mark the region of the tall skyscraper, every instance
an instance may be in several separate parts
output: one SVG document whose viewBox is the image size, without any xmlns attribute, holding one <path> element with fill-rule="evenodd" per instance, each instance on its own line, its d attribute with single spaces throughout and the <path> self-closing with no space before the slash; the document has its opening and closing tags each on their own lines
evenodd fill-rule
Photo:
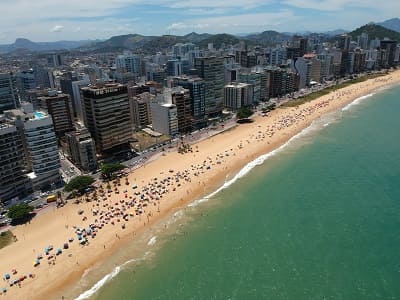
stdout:
<svg viewBox="0 0 400 300">
<path fill-rule="evenodd" d="M 190 94 L 191 102 L 191 108 L 192 124 L 193 128 L 199 129 L 205 127 L 207 123 L 205 112 L 205 84 L 204 80 L 198 77 L 179 76 L 181 77 L 173 77 L 174 86 L 180 86 L 184 88 L 189 90 Z"/>
<path fill-rule="evenodd" d="M 253 104 L 253 87 L 251 84 L 243 83 L 233 83 L 224 87 L 224 103 L 225 107 L 235 110 L 239 109 L 243 107 L 249 106 Z"/>
<path fill-rule="evenodd" d="M 127 88 L 125 85 L 117 84 L 107 84 L 81 88 L 85 124 L 95 141 L 96 147 L 99 154 L 110 151 L 117 146 L 127 146 L 132 137 L 132 126 L 130 118 Z"/>
<path fill-rule="evenodd" d="M 34 111 L 31 103 L 22 103 L 20 109 L 5 111 L 6 118 L 13 122 L 19 131 L 23 141 L 25 152 L 28 176 L 31 180 L 35 190 L 39 190 L 43 188 L 51 186 L 61 181 L 59 170 L 61 166 L 60 163 L 57 144 L 57 140 L 54 132 L 54 128 L 51 117 L 42 111 Z"/>
<path fill-rule="evenodd" d="M 32 89 L 35 89 L 37 85 L 35 75 L 35 74 L 32 68 L 28 70 L 24 70 L 17 74 L 17 83 L 21 100 L 26 101 L 28 101 L 28 91 Z"/>
<path fill-rule="evenodd" d="M 342 34 L 339 38 L 339 40 L 338 47 L 343 50 L 349 50 L 350 48 L 351 37 L 350 36 L 346 34 Z"/>
<path fill-rule="evenodd" d="M 167 61 L 167 76 L 178 76 L 182 75 L 182 63 L 180 60 L 176 59 L 171 59 Z"/>
<path fill-rule="evenodd" d="M 397 41 L 385 39 L 380 41 L 380 46 L 381 50 L 385 50 L 386 52 L 386 56 L 387 58 L 383 65 L 385 67 L 394 67 L 395 65 L 395 56 L 397 44 Z"/>
<path fill-rule="evenodd" d="M 224 59 L 221 57 L 212 56 L 210 57 L 203 57 L 195 58 L 195 62 L 194 66 L 196 70 L 197 75 L 204 79 L 205 85 L 205 112 L 208 117 L 218 116 L 222 113 L 223 107 L 223 98 L 224 76 Z"/>
<path fill-rule="evenodd" d="M 172 89 L 171 97 L 172 95 L 172 103 L 176 106 L 177 110 L 178 126 L 178 131 L 181 133 L 186 133 L 191 131 L 192 129 L 191 103 L 190 91 L 181 87 L 176 87 Z"/>
<path fill-rule="evenodd" d="M 130 109 L 131 121 L 135 128 L 143 128 L 151 123 L 152 121 L 150 104 L 154 96 L 147 92 L 145 92 L 129 98 Z"/>
<path fill-rule="evenodd" d="M 52 118 L 55 131 L 55 133 L 58 137 L 62 137 L 65 133 L 73 130 L 73 116 L 72 107 L 71 103 L 70 96 L 66 94 L 59 93 L 55 90 L 48 90 L 46 96 L 38 97 L 37 101 L 39 105 L 38 106 L 39 108 L 48 112 Z"/>
<path fill-rule="evenodd" d="M 15 124 L 11 124 L 5 120 L 4 115 L 0 120 L 0 202 L 3 203 L 15 197 L 23 197 L 32 191 L 32 185 L 27 175 L 25 161 L 25 154 L 21 136 L 16 127 Z"/>
<path fill-rule="evenodd" d="M 5 110 L 14 109 L 18 107 L 19 105 L 19 100 L 17 88 L 16 84 L 16 80 L 14 75 L 10 73 L 0 73 L 0 114 L 4 112 Z"/>
<path fill-rule="evenodd" d="M 139 55 L 135 54 L 133 55 L 119 55 L 116 59 L 116 67 L 117 71 L 122 73 L 127 72 L 133 73 L 137 80 L 138 79 L 142 76 L 142 73 L 141 58 Z"/>
<path fill-rule="evenodd" d="M 177 109 L 175 105 L 170 103 L 163 103 L 151 102 L 152 126 L 154 130 L 160 133 L 172 136 L 178 134 L 178 124 Z"/>
</svg>

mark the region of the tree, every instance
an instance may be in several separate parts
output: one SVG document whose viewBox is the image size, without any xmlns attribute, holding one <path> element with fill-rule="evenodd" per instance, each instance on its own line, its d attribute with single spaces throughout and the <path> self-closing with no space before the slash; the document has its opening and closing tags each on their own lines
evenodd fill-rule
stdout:
<svg viewBox="0 0 400 300">
<path fill-rule="evenodd" d="M 10 207 L 7 215 L 12 221 L 13 222 L 27 219 L 30 215 L 34 208 L 28 204 L 24 203 L 20 203 L 22 204 L 17 204 Z"/>
<path fill-rule="evenodd" d="M 65 186 L 64 190 L 68 192 L 75 191 L 77 191 L 82 192 L 92 184 L 95 180 L 95 179 L 90 176 L 76 176 Z"/>
<path fill-rule="evenodd" d="M 247 107 L 244 107 L 240 108 L 237 112 L 237 118 L 240 119 L 244 119 L 249 117 L 253 114 L 253 110 L 252 112 L 251 108 Z"/>
<path fill-rule="evenodd" d="M 125 166 L 121 164 L 108 163 L 101 165 L 101 172 L 103 177 L 108 179 L 112 179 L 114 173 L 123 169 L 126 168 Z"/>
</svg>

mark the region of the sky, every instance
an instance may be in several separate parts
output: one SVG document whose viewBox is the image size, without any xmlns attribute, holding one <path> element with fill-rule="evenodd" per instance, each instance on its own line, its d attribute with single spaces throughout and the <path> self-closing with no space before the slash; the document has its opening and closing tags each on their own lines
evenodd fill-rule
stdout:
<svg viewBox="0 0 400 300">
<path fill-rule="evenodd" d="M 67 40 L 106 39 L 115 35 L 134 33 L 146 35 L 157 35 L 170 34 L 183 35 L 193 31 L 200 33 L 228 33 L 235 34 L 261 32 L 267 30 L 275 30 L 281 32 L 297 32 L 308 31 L 319 32 L 339 29 L 352 30 L 372 21 L 377 22 L 400 16 L 400 0 L 282 0 L 154 0 L 0 0 L 0 44 L 13 43 L 16 38 L 27 38 L 36 42 Z"/>
</svg>

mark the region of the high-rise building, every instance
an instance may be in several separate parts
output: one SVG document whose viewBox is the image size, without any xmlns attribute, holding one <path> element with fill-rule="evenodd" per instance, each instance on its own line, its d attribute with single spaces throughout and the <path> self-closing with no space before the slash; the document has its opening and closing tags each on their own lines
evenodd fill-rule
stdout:
<svg viewBox="0 0 400 300">
<path fill-rule="evenodd" d="M 132 127 L 129 110 L 129 103 L 126 85 L 116 84 L 106 84 L 81 88 L 83 106 L 84 108 L 84 122 L 95 141 L 97 151 L 99 154 L 110 151 L 117 146 L 126 146 L 132 138 Z"/>
<path fill-rule="evenodd" d="M 180 76 L 180 77 L 173 77 L 174 86 L 180 86 L 190 91 L 191 104 L 191 108 L 192 124 L 193 128 L 199 129 L 205 127 L 207 123 L 205 111 L 205 84 L 204 80 L 199 77 Z"/>
<path fill-rule="evenodd" d="M 171 59 L 167 61 L 167 76 L 178 76 L 182 75 L 182 63 L 180 60 L 176 59 Z"/>
<path fill-rule="evenodd" d="M 151 102 L 152 126 L 154 131 L 171 136 L 178 134 L 178 124 L 177 109 L 175 105 L 170 103 L 163 103 Z"/>
<path fill-rule="evenodd" d="M 181 133 L 186 133 L 191 131 L 192 129 L 191 103 L 192 101 L 189 90 L 182 87 L 176 87 L 172 89 L 171 98 L 172 96 L 172 102 L 176 107 L 177 111 L 178 125 L 178 131 Z"/>
<path fill-rule="evenodd" d="M 239 109 L 243 107 L 250 106 L 253 104 L 253 87 L 251 84 L 243 83 L 233 83 L 224 87 L 224 104 L 227 108 L 235 110 Z"/>
<path fill-rule="evenodd" d="M 49 55 L 47 59 L 50 66 L 57 67 L 62 66 L 64 64 L 64 60 L 62 54 L 58 53 L 54 53 L 50 55 Z"/>
<path fill-rule="evenodd" d="M 395 65 L 395 56 L 397 45 L 397 41 L 385 39 L 380 41 L 380 46 L 381 50 L 385 50 L 387 59 L 386 60 L 383 64 L 383 67 L 387 68 L 394 67 Z"/>
<path fill-rule="evenodd" d="M 150 86 L 146 84 L 140 84 L 135 83 L 131 84 L 128 84 L 128 88 L 127 86 L 128 92 L 128 97 L 131 98 L 132 98 L 138 95 L 146 92 L 150 93 Z"/>
<path fill-rule="evenodd" d="M 338 48 L 340 48 L 342 50 L 349 50 L 350 48 L 351 36 L 350 36 L 346 34 L 342 34 L 339 38 L 338 44 Z"/>
<path fill-rule="evenodd" d="M 69 132 L 65 134 L 66 139 L 68 144 L 68 153 L 72 161 L 77 165 L 84 171 L 91 171 L 96 170 L 97 166 L 96 150 L 94 142 L 87 128 L 77 121 L 75 131 Z"/>
<path fill-rule="evenodd" d="M 72 107 L 69 95 L 65 94 L 59 93 L 55 90 L 48 90 L 46 96 L 39 97 L 37 100 L 39 105 L 39 108 L 48 112 L 52 118 L 54 127 L 55 133 L 58 137 L 62 137 L 65 133 L 73 130 L 73 120 Z"/>
<path fill-rule="evenodd" d="M 5 120 L 4 115 L 0 121 L 0 202 L 3 203 L 15 197 L 23 197 L 32 191 L 32 185 L 27 175 L 25 163 L 25 154 L 21 136 L 15 124 L 11 124 Z"/>
<path fill-rule="evenodd" d="M 54 128 L 51 117 L 43 111 L 34 111 L 31 103 L 22 103 L 20 109 L 6 111 L 5 116 L 15 124 L 21 135 L 25 151 L 27 170 L 29 171 L 28 176 L 32 182 L 34 190 L 39 190 L 43 188 L 51 186 L 60 182 L 61 178 L 59 171 L 61 166 L 58 152 L 57 139 L 54 132 Z"/>
<path fill-rule="evenodd" d="M 224 76 L 224 59 L 221 57 L 212 56 L 210 57 L 203 57 L 195 58 L 195 62 L 194 66 L 196 70 L 197 75 L 204 79 L 205 85 L 205 112 L 207 116 L 212 117 L 217 116 L 221 114 L 223 109 L 223 98 Z"/>
<path fill-rule="evenodd" d="M 279 97 L 293 92 L 299 89 L 300 78 L 298 74 L 293 72 L 289 72 L 288 70 L 279 68 L 271 68 L 269 67 L 265 69 L 267 78 L 267 89 L 269 97 L 272 98 Z"/>
<path fill-rule="evenodd" d="M 16 84 L 16 80 L 13 74 L 9 73 L 0 73 L 0 114 L 4 112 L 5 110 L 14 109 L 18 107 L 19 105 L 19 100 L 17 88 Z"/>
<path fill-rule="evenodd" d="M 24 70 L 17 74 L 17 83 L 21 100 L 26 101 L 28 100 L 28 91 L 32 89 L 35 89 L 37 85 L 36 82 L 35 74 L 32 68 L 28 70 Z"/>
<path fill-rule="evenodd" d="M 148 125 L 152 123 L 151 110 L 151 106 L 150 104 L 154 97 L 154 96 L 147 92 L 145 92 L 129 98 L 130 109 L 131 121 L 135 128 L 143 128 Z"/>
<path fill-rule="evenodd" d="M 259 70 L 255 70 L 253 71 L 242 71 L 239 75 L 239 82 L 251 84 L 253 87 L 254 96 L 253 97 L 254 102 L 258 102 L 267 100 L 266 83 L 266 76 L 264 71 Z"/>
<path fill-rule="evenodd" d="M 357 38 L 358 40 L 358 45 L 361 49 L 366 50 L 368 49 L 368 34 L 364 32 Z"/>
<path fill-rule="evenodd" d="M 134 74 L 136 80 L 140 79 L 142 75 L 142 69 L 141 62 L 142 60 L 140 56 L 136 54 L 132 54 L 134 55 L 120 55 L 116 58 L 115 63 L 116 61 L 116 68 L 118 72 L 122 73 L 129 72 L 133 74 Z"/>
</svg>

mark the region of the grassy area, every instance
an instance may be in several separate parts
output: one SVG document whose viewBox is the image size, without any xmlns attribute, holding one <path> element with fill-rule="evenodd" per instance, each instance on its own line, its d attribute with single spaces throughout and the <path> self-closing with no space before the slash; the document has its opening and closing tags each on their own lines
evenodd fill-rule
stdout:
<svg viewBox="0 0 400 300">
<path fill-rule="evenodd" d="M 10 230 L 6 231 L 4 231 L 0 233 L 0 249 L 5 247 L 10 244 L 14 242 L 14 236 Z"/>
<path fill-rule="evenodd" d="M 371 74 L 360 77 L 343 82 L 339 84 L 334 85 L 319 91 L 314 92 L 296 99 L 288 101 L 288 102 L 283 104 L 281 107 L 285 108 L 286 107 L 295 107 L 307 102 L 314 100 L 331 92 L 345 87 L 371 79 L 379 77 L 386 75 L 387 74 L 380 73 L 378 74 Z"/>
<path fill-rule="evenodd" d="M 163 135 L 159 137 L 153 137 L 143 131 L 133 133 L 133 137 L 139 141 L 135 143 L 134 144 L 137 151 L 142 151 L 146 149 L 150 148 L 156 145 L 157 144 L 170 140 L 169 136 Z"/>
</svg>

